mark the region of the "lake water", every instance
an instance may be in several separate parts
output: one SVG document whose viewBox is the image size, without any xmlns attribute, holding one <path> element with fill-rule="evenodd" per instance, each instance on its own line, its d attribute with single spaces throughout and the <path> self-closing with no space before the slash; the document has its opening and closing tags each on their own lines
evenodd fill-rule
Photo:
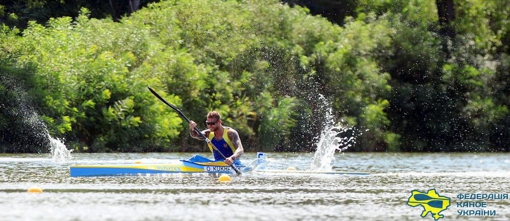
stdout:
<svg viewBox="0 0 510 221">
<path fill-rule="evenodd" d="M 445 153 L 423 154 L 393 153 L 338 153 L 334 154 L 333 170 L 369 172 L 369 176 L 333 175 L 303 175 L 267 174 L 254 172 L 232 177 L 231 183 L 219 183 L 217 177 L 206 175 L 157 175 L 147 176 L 70 178 L 69 166 L 73 164 L 116 163 L 132 163 L 137 160 L 148 162 L 164 162 L 168 160 L 190 158 L 194 153 L 98 154 L 73 154 L 71 160 L 57 162 L 48 154 L 0 155 L 0 220 L 214 220 L 382 220 L 435 220 L 429 212 L 423 219 L 420 215 L 425 207 L 420 206 L 412 207 L 407 204 L 414 189 L 425 193 L 434 188 L 439 195 L 450 199 L 450 206 L 439 213 L 444 216 L 438 220 L 510 220 L 510 200 L 508 196 L 510 189 L 510 159 L 508 154 L 474 153 Z M 291 166 L 301 170 L 310 168 L 314 153 L 268 153 L 268 169 L 284 169 Z M 28 193 L 27 189 L 34 186 L 42 188 L 43 194 Z M 245 153 L 242 160 L 255 159 L 255 153 Z"/>
</svg>

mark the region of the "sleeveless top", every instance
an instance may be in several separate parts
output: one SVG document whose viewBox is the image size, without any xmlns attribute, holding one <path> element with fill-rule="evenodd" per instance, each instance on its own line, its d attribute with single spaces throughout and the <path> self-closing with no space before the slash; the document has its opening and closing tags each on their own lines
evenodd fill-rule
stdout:
<svg viewBox="0 0 510 221">
<path fill-rule="evenodd" d="M 210 131 L 210 132 L 208 137 L 211 142 L 224 156 L 228 158 L 228 157 L 232 156 L 235 151 L 235 148 L 232 142 L 228 136 L 229 127 L 223 127 L 224 130 L 223 133 L 222 139 L 218 140 L 217 141 L 214 137 L 214 132 Z M 212 144 L 208 144 L 210 150 L 213 154 L 216 161 L 220 161 L 224 160 L 222 156 L 210 145 Z"/>
</svg>

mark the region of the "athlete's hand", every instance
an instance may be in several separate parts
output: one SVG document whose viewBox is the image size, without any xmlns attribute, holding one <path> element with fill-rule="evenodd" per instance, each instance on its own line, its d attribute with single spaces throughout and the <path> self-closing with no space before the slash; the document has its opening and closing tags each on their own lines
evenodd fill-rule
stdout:
<svg viewBox="0 0 510 221">
<path fill-rule="evenodd" d="M 233 164 L 235 160 L 233 157 L 233 156 L 226 158 L 224 162 L 228 165 L 229 165 L 229 166 Z"/>
<path fill-rule="evenodd" d="M 197 123 L 191 120 L 189 123 L 189 125 L 190 131 L 194 131 L 196 126 L 197 126 Z"/>
</svg>

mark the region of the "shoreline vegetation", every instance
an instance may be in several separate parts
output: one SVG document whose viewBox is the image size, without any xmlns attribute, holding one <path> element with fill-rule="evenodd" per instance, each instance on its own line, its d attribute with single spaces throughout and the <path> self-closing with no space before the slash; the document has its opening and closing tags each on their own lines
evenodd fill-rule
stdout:
<svg viewBox="0 0 510 221">
<path fill-rule="evenodd" d="M 247 151 L 306 152 L 315 150 L 317 139 L 331 121 L 334 127 L 348 128 L 339 135 L 355 138 L 347 151 L 458 152 L 508 152 L 510 147 L 510 55 L 509 13 L 510 2 L 497 0 L 477 1 L 437 0 L 394 0 L 382 1 L 360 0 L 343 5 L 334 1 L 318 1 L 308 6 L 309 1 L 231 0 L 108 1 L 113 4 L 92 1 L 69 3 L 65 1 L 24 0 L 0 5 L 0 153 L 31 153 L 48 152 L 49 137 L 59 138 L 74 152 L 195 152 L 208 150 L 203 143 L 189 138 L 187 125 L 174 111 L 157 100 L 146 88 L 151 87 L 197 122 L 204 122 L 203 116 L 213 108 L 221 113 L 227 126 L 232 125 L 238 130 Z"/>
</svg>

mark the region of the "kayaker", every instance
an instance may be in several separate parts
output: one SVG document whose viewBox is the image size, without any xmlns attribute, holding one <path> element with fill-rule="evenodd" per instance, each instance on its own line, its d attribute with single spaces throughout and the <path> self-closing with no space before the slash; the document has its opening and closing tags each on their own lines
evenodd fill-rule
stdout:
<svg viewBox="0 0 510 221">
<path fill-rule="evenodd" d="M 215 146 L 226 158 L 225 160 L 210 144 L 208 144 L 209 148 L 213 154 L 216 161 L 224 160 L 227 165 L 236 164 L 240 164 L 239 160 L 244 151 L 242 143 L 238 133 L 234 128 L 228 127 L 222 125 L 221 116 L 217 111 L 210 111 L 207 115 L 206 125 L 208 129 L 201 131 Z M 197 123 L 193 121 L 189 122 L 190 133 L 191 137 L 200 140 L 204 140 L 204 138 L 198 134 L 195 130 Z"/>
</svg>

